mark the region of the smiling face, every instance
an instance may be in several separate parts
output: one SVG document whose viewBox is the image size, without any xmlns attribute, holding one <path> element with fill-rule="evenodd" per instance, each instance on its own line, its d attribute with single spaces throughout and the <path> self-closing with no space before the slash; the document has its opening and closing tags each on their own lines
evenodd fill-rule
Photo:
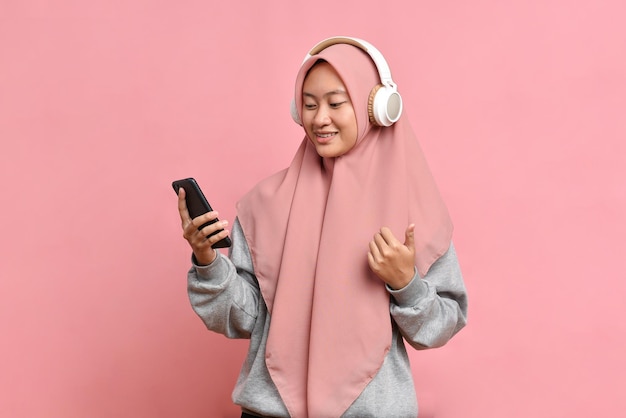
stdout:
<svg viewBox="0 0 626 418">
<path fill-rule="evenodd" d="M 302 101 L 303 99 L 302 118 L 303 126 L 309 139 L 316 148 L 318 154 L 322 157 L 331 158 L 343 155 L 353 148 L 356 143 L 358 134 L 356 117 L 353 106 L 345 86 L 338 74 L 331 65 L 325 62 L 320 62 L 311 68 L 303 84 Z"/>
</svg>

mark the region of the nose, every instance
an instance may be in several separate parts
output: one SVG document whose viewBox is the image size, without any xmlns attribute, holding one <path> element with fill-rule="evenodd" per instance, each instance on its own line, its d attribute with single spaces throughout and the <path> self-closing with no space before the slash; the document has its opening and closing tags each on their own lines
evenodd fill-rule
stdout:
<svg viewBox="0 0 626 418">
<path fill-rule="evenodd" d="M 329 111 L 328 107 L 324 105 L 320 105 L 317 110 L 314 116 L 313 120 L 313 124 L 316 126 L 324 126 L 330 124 L 331 122 Z"/>
</svg>

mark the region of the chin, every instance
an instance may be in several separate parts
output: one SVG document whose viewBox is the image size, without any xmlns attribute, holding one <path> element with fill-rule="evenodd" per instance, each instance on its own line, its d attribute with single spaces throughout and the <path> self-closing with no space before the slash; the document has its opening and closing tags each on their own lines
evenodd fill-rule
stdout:
<svg viewBox="0 0 626 418">
<path fill-rule="evenodd" d="M 340 154 L 331 150 L 319 150 L 318 148 L 317 152 L 320 157 L 325 158 L 334 158 L 339 156 Z"/>
</svg>

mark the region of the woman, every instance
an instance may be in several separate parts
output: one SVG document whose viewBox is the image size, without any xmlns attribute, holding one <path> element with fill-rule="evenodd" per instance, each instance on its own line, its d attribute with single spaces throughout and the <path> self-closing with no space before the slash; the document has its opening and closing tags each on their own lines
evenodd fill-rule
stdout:
<svg viewBox="0 0 626 418">
<path fill-rule="evenodd" d="M 199 226 L 217 217 L 214 212 L 190 220 L 185 203 L 183 189 L 179 194 L 179 209 L 185 236 L 193 251 L 193 265 L 188 274 L 189 293 L 192 306 L 208 328 L 232 338 L 250 338 L 250 347 L 233 394 L 233 401 L 242 407 L 243 416 L 294 417 L 417 417 L 417 404 L 410 366 L 403 339 L 417 350 L 442 346 L 465 325 L 467 308 L 466 292 L 451 239 L 453 226 L 407 119 L 401 117 L 402 105 L 383 57 L 371 44 L 352 38 L 332 38 L 317 45 L 306 57 L 297 76 L 293 109 L 294 119 L 303 126 L 306 135 L 288 168 L 261 182 L 239 201 L 233 229 L 208 236 L 229 224 L 224 219 L 199 230 Z M 233 244 L 228 257 L 216 252 L 211 246 L 230 233 Z"/>
</svg>

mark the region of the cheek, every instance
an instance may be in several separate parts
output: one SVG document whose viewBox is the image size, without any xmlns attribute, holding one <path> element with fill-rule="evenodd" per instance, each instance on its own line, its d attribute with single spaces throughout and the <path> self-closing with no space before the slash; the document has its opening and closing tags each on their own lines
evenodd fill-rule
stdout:
<svg viewBox="0 0 626 418">
<path fill-rule="evenodd" d="M 312 129 L 312 119 L 311 114 L 307 112 L 302 115 L 302 120 L 301 118 L 303 128 L 308 135 Z"/>
<path fill-rule="evenodd" d="M 350 128 L 350 142 L 354 145 L 356 144 L 358 136 L 358 126 L 356 121 L 356 117 L 352 116 L 354 117 L 351 119 Z"/>
</svg>

